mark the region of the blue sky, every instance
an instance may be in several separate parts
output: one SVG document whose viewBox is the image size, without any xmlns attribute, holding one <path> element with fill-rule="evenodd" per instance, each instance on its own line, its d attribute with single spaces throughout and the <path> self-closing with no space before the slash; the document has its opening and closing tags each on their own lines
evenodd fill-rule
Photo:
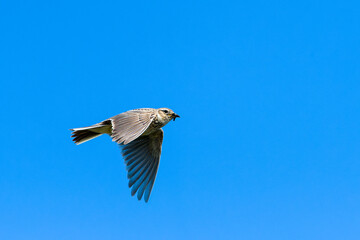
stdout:
<svg viewBox="0 0 360 240">
<path fill-rule="evenodd" d="M 0 143 L 0 239 L 115 239 L 325 239 L 358 239 L 360 234 L 360 135 L 360 18 L 358 12 L 360 4 L 356 1 L 138 1 L 2 1 L 0 9 L 1 36 L 0 41 L 0 93 L 2 137 Z M 76 147 L 71 140 L 69 128 L 88 126 L 125 111 L 142 107 L 169 107 L 182 117 L 164 127 L 165 134 L 159 172 L 148 204 L 130 196 L 124 163 L 117 145 L 106 135 Z"/>
</svg>

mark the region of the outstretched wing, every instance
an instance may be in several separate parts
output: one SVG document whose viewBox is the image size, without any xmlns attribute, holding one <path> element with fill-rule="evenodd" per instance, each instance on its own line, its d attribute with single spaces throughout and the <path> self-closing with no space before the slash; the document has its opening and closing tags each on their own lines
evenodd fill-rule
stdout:
<svg viewBox="0 0 360 240">
<path fill-rule="evenodd" d="M 111 138 L 119 144 L 123 144 L 125 145 L 129 143 L 140 136 L 141 134 L 145 132 L 148 127 L 149 127 L 155 116 L 155 109 L 147 108 L 149 109 L 139 109 L 128 111 L 110 118 L 112 125 L 112 131 Z"/>
<path fill-rule="evenodd" d="M 159 129 L 149 135 L 143 136 L 138 138 L 126 145 L 122 145 L 122 154 L 125 160 L 126 168 L 128 172 L 129 186 L 131 188 L 131 194 L 133 197 L 137 191 L 137 200 L 141 200 L 143 194 L 145 202 L 148 202 L 156 176 L 159 164 L 161 152 L 161 148 L 163 139 L 163 129 Z"/>
</svg>

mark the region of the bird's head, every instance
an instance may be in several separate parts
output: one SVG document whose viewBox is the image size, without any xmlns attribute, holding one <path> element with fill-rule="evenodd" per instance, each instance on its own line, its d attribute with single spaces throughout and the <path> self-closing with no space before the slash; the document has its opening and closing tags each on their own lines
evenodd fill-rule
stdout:
<svg viewBox="0 0 360 240">
<path fill-rule="evenodd" d="M 174 113 L 173 110 L 172 110 L 168 108 L 159 108 L 158 110 L 158 114 L 160 118 L 164 121 L 168 122 L 172 120 L 176 121 L 175 120 L 176 118 L 180 118 L 180 116 Z"/>
</svg>

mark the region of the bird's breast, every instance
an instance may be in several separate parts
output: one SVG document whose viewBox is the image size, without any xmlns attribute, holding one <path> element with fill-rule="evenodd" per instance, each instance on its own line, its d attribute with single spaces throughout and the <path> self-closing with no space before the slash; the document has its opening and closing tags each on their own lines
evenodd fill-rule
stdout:
<svg viewBox="0 0 360 240">
<path fill-rule="evenodd" d="M 147 129 L 142 135 L 148 135 L 161 128 L 167 124 L 167 122 L 162 122 L 158 120 L 160 119 L 156 118 L 151 122 L 150 126 Z"/>
</svg>

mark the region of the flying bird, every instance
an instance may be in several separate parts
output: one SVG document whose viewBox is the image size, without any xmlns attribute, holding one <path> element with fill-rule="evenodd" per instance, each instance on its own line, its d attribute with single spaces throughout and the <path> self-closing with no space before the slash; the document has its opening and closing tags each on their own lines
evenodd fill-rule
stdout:
<svg viewBox="0 0 360 240">
<path fill-rule="evenodd" d="M 148 202 L 151 193 L 158 169 L 160 159 L 163 137 L 163 131 L 161 128 L 172 120 L 181 117 L 168 108 L 161 108 L 157 109 L 149 108 L 142 108 L 125 112 L 110 118 L 94 125 L 87 127 L 70 129 L 72 133 L 73 140 L 76 144 L 80 144 L 95 138 L 103 134 L 109 134 L 113 140 L 121 146 L 122 154 L 125 160 L 127 175 L 129 182 L 128 184 L 131 189 L 131 195 L 134 196 L 136 192 L 139 201 L 144 194 L 144 202 Z"/>
</svg>

